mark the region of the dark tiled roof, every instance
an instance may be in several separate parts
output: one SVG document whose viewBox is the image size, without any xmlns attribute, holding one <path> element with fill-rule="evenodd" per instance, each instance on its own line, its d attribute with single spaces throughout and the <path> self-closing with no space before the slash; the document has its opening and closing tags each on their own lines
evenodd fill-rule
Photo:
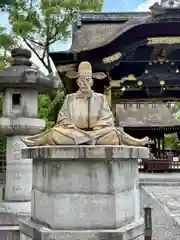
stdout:
<svg viewBox="0 0 180 240">
<path fill-rule="evenodd" d="M 77 27 L 73 33 L 73 40 L 72 45 L 70 51 L 75 51 L 75 52 L 88 50 L 103 46 L 109 43 L 118 36 L 132 27 L 137 25 L 142 24 L 151 16 L 149 13 L 117 13 L 85 13 L 80 16 L 80 20 L 76 23 Z"/>
<path fill-rule="evenodd" d="M 113 35 L 122 28 L 122 24 L 117 23 L 107 24 L 101 23 L 103 24 L 85 24 L 80 27 L 82 28 L 77 29 L 77 30 L 74 34 L 74 39 L 71 48 L 72 51 L 81 51 L 95 48 L 100 45 L 107 39 Z"/>
<path fill-rule="evenodd" d="M 124 127 L 173 127 L 180 126 L 180 121 L 173 118 L 171 111 L 168 108 L 164 103 L 158 103 L 154 104 L 154 108 L 152 104 L 153 103 L 138 103 L 140 104 L 133 103 L 123 104 L 125 103 L 121 104 L 118 104 L 116 108 L 116 112 L 117 120 L 118 125 Z"/>
</svg>

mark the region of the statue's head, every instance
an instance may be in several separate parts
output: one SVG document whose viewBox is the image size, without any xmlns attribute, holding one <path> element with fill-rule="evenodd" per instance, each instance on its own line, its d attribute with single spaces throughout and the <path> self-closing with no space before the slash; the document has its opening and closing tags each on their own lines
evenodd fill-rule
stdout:
<svg viewBox="0 0 180 240">
<path fill-rule="evenodd" d="M 77 79 L 77 84 L 80 90 L 80 91 L 85 93 L 90 91 L 93 84 L 93 77 L 94 79 L 98 79 L 100 80 L 105 78 L 106 76 L 103 72 L 99 72 L 95 73 L 92 72 L 92 67 L 90 63 L 86 61 L 80 63 L 78 68 L 78 72 L 74 71 L 71 71 L 66 74 L 67 77 L 73 79 Z"/>
<path fill-rule="evenodd" d="M 77 80 L 77 85 L 78 85 L 81 92 L 85 93 L 90 91 L 93 84 L 92 73 L 92 68 L 90 63 L 88 62 L 81 62 L 79 65 L 78 70 L 79 76 Z"/>
</svg>

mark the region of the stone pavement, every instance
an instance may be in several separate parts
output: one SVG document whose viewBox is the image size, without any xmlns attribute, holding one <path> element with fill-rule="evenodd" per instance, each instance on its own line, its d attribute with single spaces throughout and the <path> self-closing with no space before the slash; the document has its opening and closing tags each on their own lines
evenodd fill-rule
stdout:
<svg viewBox="0 0 180 240">
<path fill-rule="evenodd" d="M 169 186 L 145 185 L 140 188 L 141 211 L 141 215 L 143 215 L 143 207 L 148 206 L 152 207 L 152 214 L 153 234 L 153 240 L 180 240 L 180 192 L 179 187 L 175 186 Z"/>
<path fill-rule="evenodd" d="M 151 196 L 153 197 L 159 202 L 166 212 L 172 216 L 180 215 L 180 189 L 176 186 L 146 186 L 146 190 L 153 195 Z"/>
</svg>

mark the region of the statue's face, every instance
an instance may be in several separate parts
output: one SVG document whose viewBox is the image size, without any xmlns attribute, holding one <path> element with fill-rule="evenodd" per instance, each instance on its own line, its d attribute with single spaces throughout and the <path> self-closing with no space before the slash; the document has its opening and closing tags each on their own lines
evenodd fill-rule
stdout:
<svg viewBox="0 0 180 240">
<path fill-rule="evenodd" d="M 90 92 L 91 90 L 91 88 L 93 84 L 93 80 L 91 76 L 80 76 L 77 81 L 77 83 L 81 92 L 86 93 Z"/>
</svg>

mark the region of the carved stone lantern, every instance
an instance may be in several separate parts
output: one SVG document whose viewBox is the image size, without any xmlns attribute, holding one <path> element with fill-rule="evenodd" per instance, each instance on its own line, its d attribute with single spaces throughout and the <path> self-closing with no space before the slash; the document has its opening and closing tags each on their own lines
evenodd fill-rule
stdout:
<svg viewBox="0 0 180 240">
<path fill-rule="evenodd" d="M 32 183 L 32 159 L 21 159 L 21 149 L 25 147 L 21 140 L 21 136 L 37 134 L 43 130 L 45 126 L 45 121 L 37 118 L 38 102 L 38 94 L 51 89 L 59 87 L 57 79 L 51 79 L 35 68 L 33 68 L 30 59 L 32 53 L 28 50 L 19 48 L 12 51 L 13 60 L 11 65 L 0 72 L 0 91 L 3 96 L 3 111 L 2 116 L 0 119 L 0 132 L 4 134 L 7 138 L 6 157 L 6 181 L 3 199 L 3 205 L 7 202 L 8 206 L 6 206 L 8 212 L 18 213 L 20 211 L 25 213 L 30 212 L 30 206 Z M 8 225 L 12 225 L 12 221 L 6 224 Z"/>
</svg>

